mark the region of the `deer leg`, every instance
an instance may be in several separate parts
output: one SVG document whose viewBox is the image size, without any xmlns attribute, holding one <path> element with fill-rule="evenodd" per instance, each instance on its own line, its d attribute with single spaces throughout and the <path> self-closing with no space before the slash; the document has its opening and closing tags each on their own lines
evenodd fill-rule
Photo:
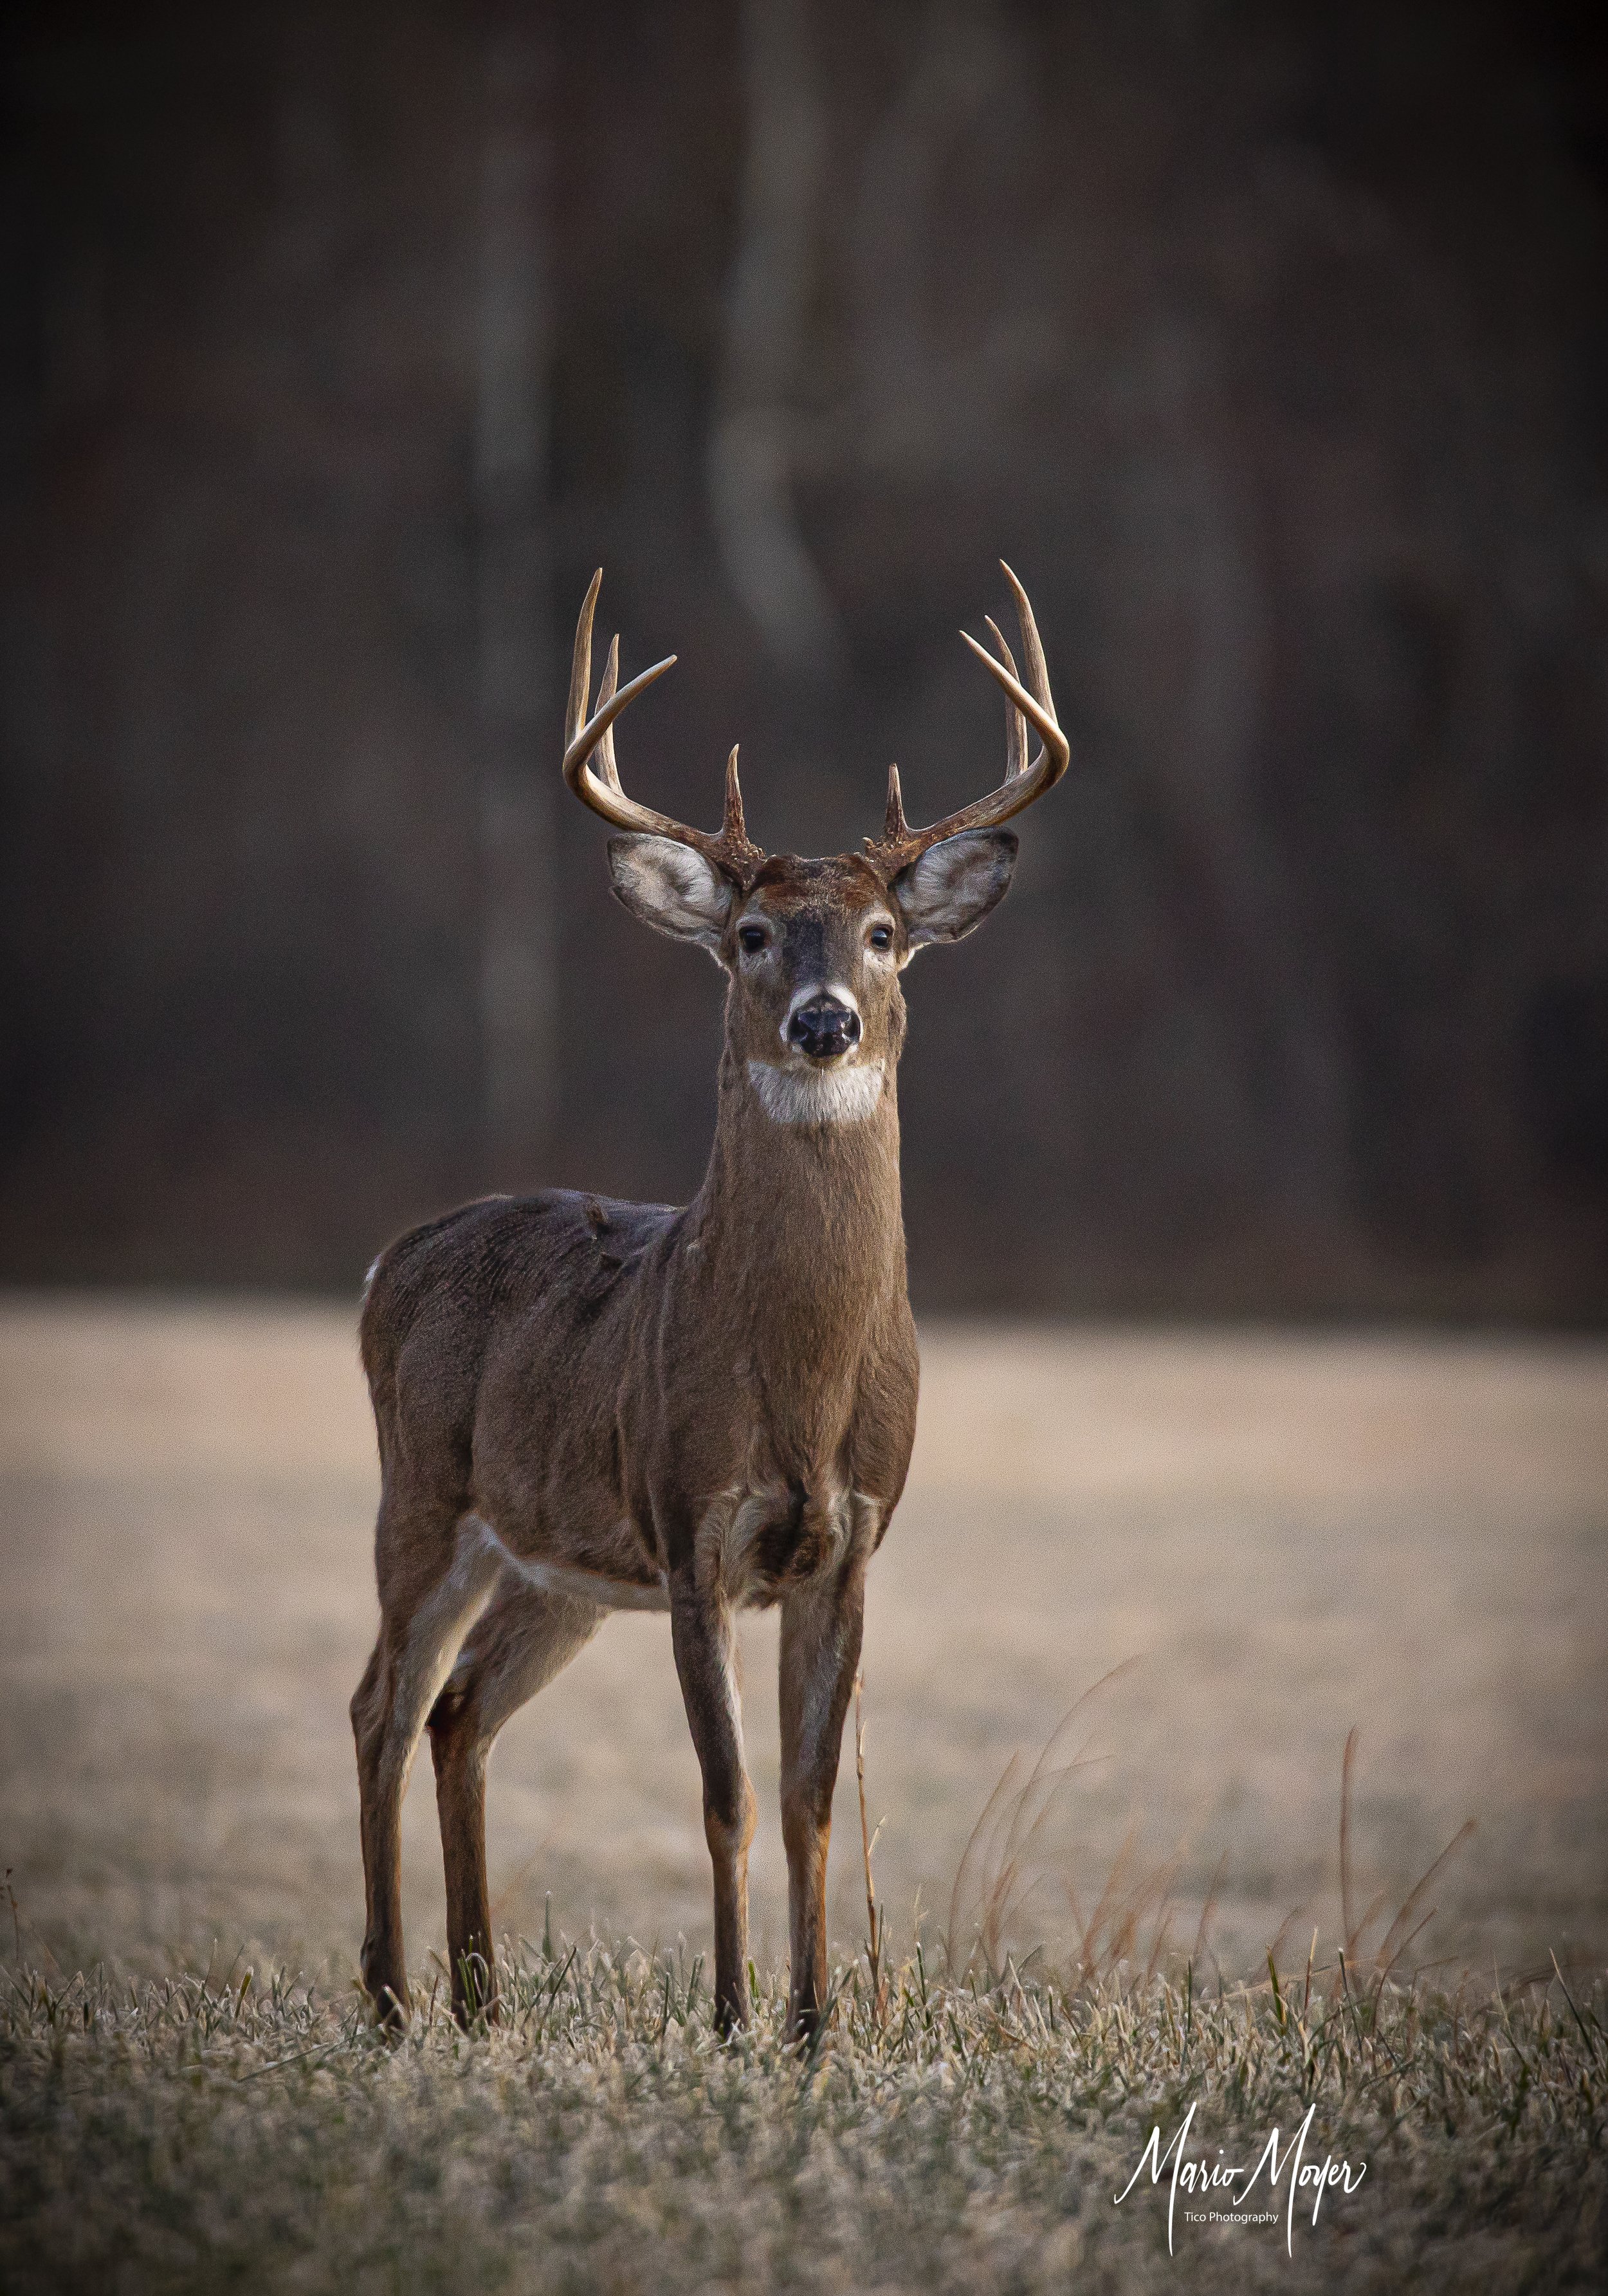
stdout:
<svg viewBox="0 0 1608 2296">
<path fill-rule="evenodd" d="M 701 1767 L 705 1831 L 713 1866 L 716 1960 L 715 2003 L 718 2029 L 727 2034 L 748 2022 L 747 1958 L 748 1953 L 747 1859 L 756 1820 L 756 1803 L 743 1760 L 740 1702 L 731 1614 L 722 1597 L 697 1587 L 687 1579 L 671 1584 L 671 1639 L 687 1718 Z"/>
<path fill-rule="evenodd" d="M 789 1877 L 791 1972 L 788 2034 L 796 2040 L 815 2033 L 827 1995 L 825 1884 L 832 1810 L 844 1722 L 860 1655 L 864 1604 L 863 1566 L 856 1562 L 829 1579 L 803 1587 L 787 1595 L 783 1607 L 779 1668 L 783 1824 Z"/>
<path fill-rule="evenodd" d="M 485 1776 L 491 1747 L 506 1720 L 551 1680 L 596 1631 L 607 1612 L 592 1605 L 533 1589 L 515 1587 L 501 1594 L 466 1641 L 429 1716 L 446 1877 L 448 1948 L 454 2014 L 466 2027 L 477 2013 L 496 2015 L 497 1993 L 485 1849 Z"/>
<path fill-rule="evenodd" d="M 423 1571 L 383 1570 L 383 1560 L 399 1544 L 382 1513 L 379 1539 L 384 1578 L 381 1631 L 351 1706 L 359 1781 L 366 1915 L 361 1964 L 363 1978 L 382 2024 L 398 2027 L 408 2012 L 400 1900 L 400 1816 L 402 1800 L 423 1724 L 469 1631 L 491 1595 L 500 1563 L 474 1535 L 459 1531 L 447 1568 L 420 1586 Z M 423 1542 L 409 1542 L 415 1554 Z"/>
</svg>

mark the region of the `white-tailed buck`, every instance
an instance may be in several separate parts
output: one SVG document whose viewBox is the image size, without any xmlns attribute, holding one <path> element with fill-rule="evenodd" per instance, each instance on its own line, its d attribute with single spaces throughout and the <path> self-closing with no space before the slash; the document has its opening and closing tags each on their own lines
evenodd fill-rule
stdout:
<svg viewBox="0 0 1608 2296">
<path fill-rule="evenodd" d="M 693 831 L 626 796 L 614 758 L 612 723 L 669 660 L 618 686 L 618 639 L 588 717 L 595 577 L 576 633 L 563 773 L 573 792 L 620 832 L 607 848 L 616 895 L 645 924 L 709 950 L 728 976 L 715 1142 L 703 1185 L 684 1210 L 558 1191 L 476 1201 L 401 1238 L 371 1271 L 360 1329 L 383 1471 L 375 1550 L 382 1626 L 353 1705 L 367 1906 L 362 1974 L 382 2018 L 407 2012 L 398 1875 L 400 1804 L 421 1730 L 431 1732 L 444 1851 L 454 2005 L 464 2019 L 496 2005 L 483 1826 L 486 1760 L 502 1725 L 576 1653 L 612 1608 L 666 1610 L 696 1758 L 714 1878 L 717 2017 L 726 2030 L 746 2020 L 747 1861 L 756 1808 L 743 1759 L 732 1623 L 737 1608 L 779 1603 L 782 1808 L 791 1897 L 791 2031 L 812 2031 L 825 2001 L 825 1882 L 830 1816 L 845 1713 L 859 1658 L 866 1570 L 901 1495 L 915 1429 L 918 1372 L 901 1220 L 896 1076 L 906 1020 L 898 974 L 918 947 L 969 933 L 1008 890 L 1018 841 L 1002 824 L 1053 786 L 1068 765 L 1030 603 L 1007 568 L 1021 621 L 1026 685 L 992 621 L 1000 660 L 967 638 L 1007 695 L 1007 773 L 993 792 L 922 831 L 908 828 L 891 768 L 884 831 L 860 852 L 816 860 L 764 854 L 747 836 L 733 749 L 720 832 Z M 1043 741 L 1030 764 L 1027 720 Z"/>
</svg>

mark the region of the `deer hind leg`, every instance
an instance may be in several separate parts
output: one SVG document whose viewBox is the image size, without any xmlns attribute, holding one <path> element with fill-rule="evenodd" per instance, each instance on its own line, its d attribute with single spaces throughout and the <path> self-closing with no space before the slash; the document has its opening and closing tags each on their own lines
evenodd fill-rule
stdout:
<svg viewBox="0 0 1608 2296">
<path fill-rule="evenodd" d="M 791 1972 L 788 2033 L 795 2040 L 814 2034 L 826 2002 L 826 1869 L 833 1802 L 845 1718 L 860 1655 L 864 1603 L 863 1564 L 856 1560 L 833 1577 L 800 1587 L 784 1599 L 780 1637 L 780 1691 L 783 1824 L 789 1877 Z"/>
<path fill-rule="evenodd" d="M 399 2026 L 408 2010 L 400 1902 L 400 1810 L 423 1724 L 457 1656 L 461 1644 L 492 1595 L 501 1562 L 472 1532 L 456 1528 L 451 1520 L 410 1518 L 388 1499 L 382 1505 L 377 1541 L 381 1584 L 381 1631 L 350 1707 L 358 1767 L 365 1894 L 365 1927 L 361 1962 L 363 1979 L 382 2023 Z"/>
<path fill-rule="evenodd" d="M 465 2026 L 479 2013 L 496 2016 L 497 1996 L 485 1848 L 485 1779 L 489 1750 L 512 1715 L 553 1679 L 596 1631 L 607 1613 L 592 1604 L 505 1582 L 505 1589 L 472 1632 L 429 1716 L 446 1877 L 448 1948 L 454 2013 Z"/>
<path fill-rule="evenodd" d="M 672 1643 L 684 1702 L 701 1772 L 705 1831 L 713 1866 L 716 1959 L 715 1999 L 717 2025 L 726 2034 L 748 2022 L 747 1958 L 748 1953 L 747 1860 L 756 1819 L 755 1798 L 744 1767 L 740 1702 L 730 1610 L 719 1596 L 694 1587 L 689 1572 L 686 1582 L 671 1582 Z"/>
</svg>

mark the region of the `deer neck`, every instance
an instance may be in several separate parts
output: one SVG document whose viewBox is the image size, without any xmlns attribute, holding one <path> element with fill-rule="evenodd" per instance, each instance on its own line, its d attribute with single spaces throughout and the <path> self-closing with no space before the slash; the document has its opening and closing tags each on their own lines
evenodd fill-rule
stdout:
<svg viewBox="0 0 1608 2296">
<path fill-rule="evenodd" d="M 772 1087 L 768 1096 L 728 1043 L 721 1062 L 716 1135 L 710 1161 L 695 1208 L 699 1255 L 710 1277 L 742 1304 L 748 1327 L 765 1353 L 843 1365 L 857 1360 L 866 1334 L 885 1307 L 904 1298 L 906 1265 L 899 1179 L 899 1141 L 895 1071 L 890 1064 L 873 1107 L 819 1121 L 798 1117 Z"/>
</svg>

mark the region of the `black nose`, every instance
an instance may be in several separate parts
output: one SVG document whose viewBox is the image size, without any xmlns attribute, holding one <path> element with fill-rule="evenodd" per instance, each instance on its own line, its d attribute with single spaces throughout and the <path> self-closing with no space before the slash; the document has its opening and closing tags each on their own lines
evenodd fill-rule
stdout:
<svg viewBox="0 0 1608 2296">
<path fill-rule="evenodd" d="M 811 1059 L 825 1061 L 842 1054 L 858 1041 L 862 1031 L 859 1015 L 831 996 L 823 995 L 795 1011 L 788 1021 L 789 1039 Z"/>
</svg>

